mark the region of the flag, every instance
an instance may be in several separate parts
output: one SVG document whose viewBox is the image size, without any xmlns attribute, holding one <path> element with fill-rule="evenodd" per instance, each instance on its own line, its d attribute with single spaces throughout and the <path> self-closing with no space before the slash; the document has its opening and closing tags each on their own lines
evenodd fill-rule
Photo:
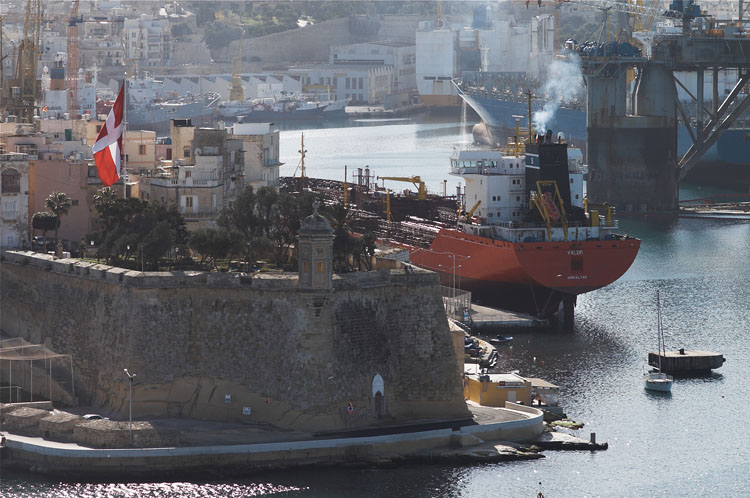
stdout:
<svg viewBox="0 0 750 498">
<path fill-rule="evenodd" d="M 124 98 L 124 82 L 114 103 L 114 104 L 107 117 L 105 122 L 100 131 L 96 141 L 92 147 L 92 151 L 97 168 L 99 178 L 105 186 L 110 186 L 118 181 L 120 173 L 122 142 Z"/>
</svg>

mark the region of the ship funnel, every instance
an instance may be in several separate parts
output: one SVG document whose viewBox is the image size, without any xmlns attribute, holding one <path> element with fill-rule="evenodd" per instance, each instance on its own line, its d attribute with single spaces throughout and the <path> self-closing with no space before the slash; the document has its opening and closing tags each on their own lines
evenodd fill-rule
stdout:
<svg viewBox="0 0 750 498">
<path fill-rule="evenodd" d="M 563 132 L 559 132 L 557 135 L 557 139 L 558 143 L 564 143 L 565 141 L 565 136 Z"/>
<path fill-rule="evenodd" d="M 553 133 L 552 130 L 548 129 L 546 132 L 544 142 L 548 144 L 551 143 L 552 143 L 552 137 Z"/>
</svg>

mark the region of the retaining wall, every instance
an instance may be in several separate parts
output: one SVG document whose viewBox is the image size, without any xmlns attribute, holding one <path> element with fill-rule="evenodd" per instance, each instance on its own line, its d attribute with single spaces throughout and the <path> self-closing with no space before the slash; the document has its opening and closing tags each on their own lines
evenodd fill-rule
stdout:
<svg viewBox="0 0 750 498">
<path fill-rule="evenodd" d="M 122 368 L 137 374 L 133 391 L 133 416 L 161 416 L 268 423 L 301 430 L 334 430 L 428 418 L 464 418 L 469 415 L 464 401 L 458 367 L 442 303 L 437 275 L 422 271 L 406 274 L 401 270 L 335 275 L 333 292 L 298 292 L 296 274 L 258 277 L 233 273 L 179 272 L 143 273 L 33 253 L 8 251 L 2 254 L 0 293 L 3 305 L 0 327 L 5 335 L 47 345 L 56 352 L 73 355 L 76 394 L 81 402 L 128 414 L 128 382 Z M 384 385 L 382 402 L 373 395 L 373 381 L 378 374 Z"/>
</svg>

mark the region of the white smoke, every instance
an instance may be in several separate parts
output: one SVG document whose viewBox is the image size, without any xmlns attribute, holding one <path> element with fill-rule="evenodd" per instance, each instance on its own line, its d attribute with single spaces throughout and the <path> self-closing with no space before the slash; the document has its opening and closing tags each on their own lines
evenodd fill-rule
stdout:
<svg viewBox="0 0 750 498">
<path fill-rule="evenodd" d="M 542 109 L 534 113 L 533 118 L 535 130 L 540 133 L 546 132 L 548 126 L 562 102 L 571 101 L 582 93 L 584 86 L 584 82 L 581 67 L 581 59 L 577 54 L 571 53 L 564 59 L 555 59 L 549 67 L 548 71 L 547 80 L 541 91 L 546 98 L 546 103 Z"/>
</svg>

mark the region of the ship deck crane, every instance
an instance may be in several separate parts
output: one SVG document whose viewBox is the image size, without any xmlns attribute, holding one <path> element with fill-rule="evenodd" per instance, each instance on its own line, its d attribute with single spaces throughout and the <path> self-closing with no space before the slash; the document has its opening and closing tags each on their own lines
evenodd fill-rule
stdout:
<svg viewBox="0 0 750 498">
<path fill-rule="evenodd" d="M 405 177 L 388 177 L 382 176 L 376 178 L 379 180 L 390 180 L 395 181 L 408 182 L 414 184 L 418 189 L 418 200 L 427 200 L 427 194 L 425 184 L 419 176 Z"/>
</svg>

